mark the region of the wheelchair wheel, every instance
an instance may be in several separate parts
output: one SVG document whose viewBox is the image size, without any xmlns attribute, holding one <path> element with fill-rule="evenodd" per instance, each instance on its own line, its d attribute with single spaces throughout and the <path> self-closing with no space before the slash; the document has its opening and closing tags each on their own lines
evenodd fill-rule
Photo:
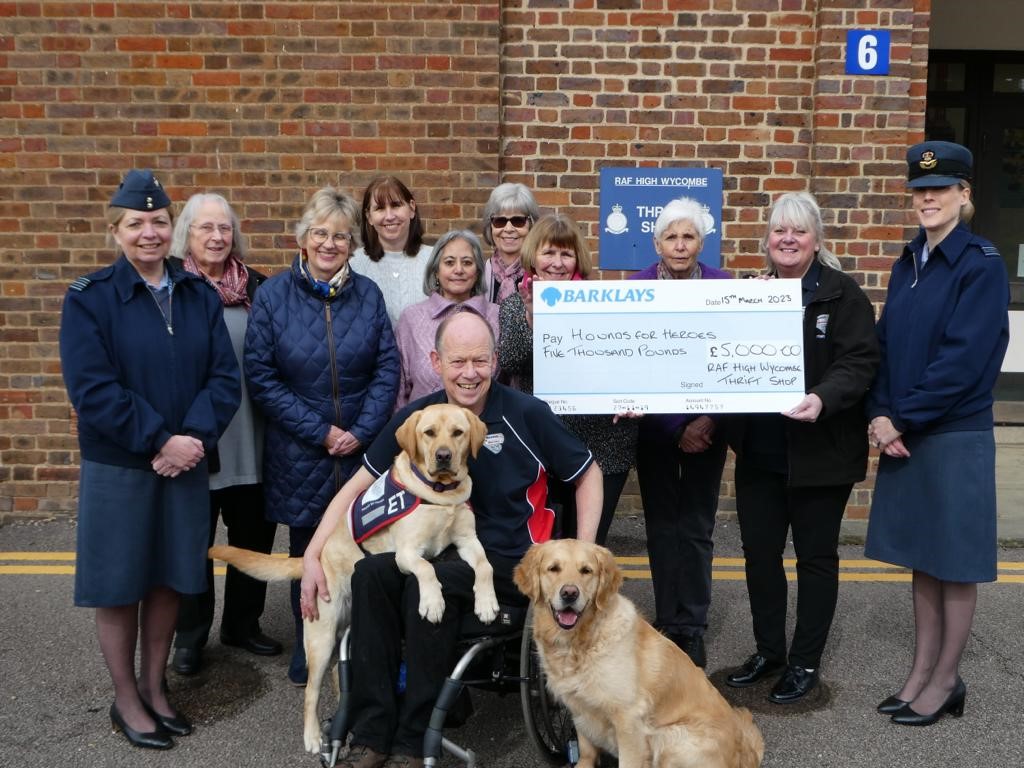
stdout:
<svg viewBox="0 0 1024 768">
<path fill-rule="evenodd" d="M 547 690 L 545 677 L 532 638 L 532 608 L 526 619 L 523 631 L 520 657 L 521 701 L 525 725 L 529 736 L 548 763 L 554 766 L 564 766 L 570 759 L 570 744 L 575 752 L 576 731 L 571 716 L 562 704 L 555 700 Z"/>
</svg>

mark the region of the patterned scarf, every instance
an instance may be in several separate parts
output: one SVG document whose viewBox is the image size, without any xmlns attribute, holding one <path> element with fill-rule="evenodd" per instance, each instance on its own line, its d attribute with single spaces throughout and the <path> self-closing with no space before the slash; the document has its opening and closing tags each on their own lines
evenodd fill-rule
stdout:
<svg viewBox="0 0 1024 768">
<path fill-rule="evenodd" d="M 247 293 L 248 273 L 242 263 L 231 254 L 225 262 L 222 276 L 220 280 L 214 280 L 202 272 L 193 256 L 189 254 L 184 260 L 183 265 L 186 271 L 204 278 L 218 292 L 224 307 L 243 305 L 247 311 L 251 308 L 251 301 Z"/>
<path fill-rule="evenodd" d="M 657 279 L 661 280 L 665 279 L 700 279 L 702 276 L 701 264 L 697 261 L 693 270 L 688 278 L 678 276 L 669 270 L 662 260 L 659 259 L 657 266 Z"/>
<path fill-rule="evenodd" d="M 303 256 L 300 260 L 300 272 L 313 289 L 313 293 L 322 299 L 329 300 L 333 298 L 338 294 L 348 278 L 350 270 L 347 261 L 329 281 L 321 281 L 311 275 L 308 266 L 308 260 Z"/>
<path fill-rule="evenodd" d="M 516 260 L 510 265 L 506 266 L 498 253 L 494 253 L 491 258 L 492 275 L 499 284 L 499 291 L 494 302 L 499 304 L 506 298 L 515 291 L 518 284 L 524 276 L 524 272 L 520 258 Z"/>
</svg>

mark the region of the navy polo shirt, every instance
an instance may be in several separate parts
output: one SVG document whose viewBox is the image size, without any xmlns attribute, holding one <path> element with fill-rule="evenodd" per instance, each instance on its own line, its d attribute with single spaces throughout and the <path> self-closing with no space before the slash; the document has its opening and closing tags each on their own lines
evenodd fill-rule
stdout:
<svg viewBox="0 0 1024 768">
<path fill-rule="evenodd" d="M 554 514 L 548 502 L 548 476 L 571 483 L 581 476 L 593 462 L 593 456 L 584 444 L 568 430 L 545 402 L 512 389 L 492 380 L 481 418 L 487 426 L 486 439 L 476 458 L 470 458 L 468 465 L 473 484 L 471 502 L 476 519 L 477 534 L 486 550 L 510 558 L 520 558 L 533 543 L 547 541 L 552 533 Z M 411 403 L 396 413 L 364 455 L 363 464 L 376 478 L 387 471 L 400 450 L 394 432 L 412 412 L 432 404 L 449 402 L 442 389 Z"/>
</svg>

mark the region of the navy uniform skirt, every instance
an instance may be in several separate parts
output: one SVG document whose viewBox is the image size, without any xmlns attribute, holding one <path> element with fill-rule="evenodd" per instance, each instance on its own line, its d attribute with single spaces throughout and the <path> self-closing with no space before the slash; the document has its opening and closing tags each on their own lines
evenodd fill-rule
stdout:
<svg viewBox="0 0 1024 768">
<path fill-rule="evenodd" d="M 904 443 L 911 455 L 908 460 L 881 455 L 871 509 L 865 551 L 867 557 L 921 571 L 941 580 L 956 582 L 987 582 L 996 580 L 997 541 L 996 518 L 995 448 L 993 430 L 935 433 L 917 437 L 904 435 Z"/>
<path fill-rule="evenodd" d="M 155 587 L 165 586 L 185 595 L 206 591 L 206 554 L 210 521 L 207 465 L 205 461 L 195 468 L 172 479 L 161 477 L 151 470 L 125 468 L 83 460 L 81 464 L 77 532 L 77 551 L 74 603 L 84 607 L 114 607 L 136 603 Z"/>
</svg>

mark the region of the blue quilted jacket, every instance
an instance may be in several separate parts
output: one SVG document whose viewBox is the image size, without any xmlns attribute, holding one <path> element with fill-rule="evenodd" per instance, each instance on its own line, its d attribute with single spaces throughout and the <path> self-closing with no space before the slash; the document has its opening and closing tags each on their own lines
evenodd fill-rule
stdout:
<svg viewBox="0 0 1024 768">
<path fill-rule="evenodd" d="M 358 437 L 364 450 L 390 418 L 396 397 L 401 363 L 380 289 L 368 278 L 352 273 L 340 292 L 329 301 L 315 295 L 299 271 L 299 256 L 290 269 L 267 280 L 255 294 L 245 342 L 244 367 L 251 398 L 267 417 L 263 475 L 268 519 L 295 527 L 315 527 L 333 496 L 361 464 L 362 450 L 350 456 L 331 457 L 322 443 L 334 424 Z"/>
</svg>

